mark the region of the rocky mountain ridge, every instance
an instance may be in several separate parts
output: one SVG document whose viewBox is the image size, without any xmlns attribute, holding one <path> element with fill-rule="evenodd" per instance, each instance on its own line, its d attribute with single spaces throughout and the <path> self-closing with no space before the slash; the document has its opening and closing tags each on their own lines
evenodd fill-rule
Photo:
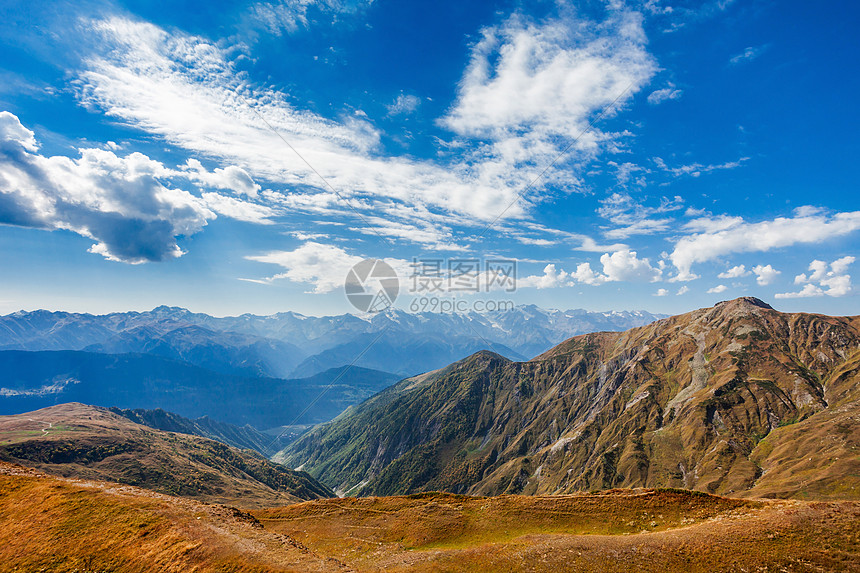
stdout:
<svg viewBox="0 0 860 573">
<path fill-rule="evenodd" d="M 804 313 L 783 314 L 757 299 L 742 298 L 621 332 L 598 332 L 574 337 L 527 362 L 513 362 L 492 352 L 481 352 L 440 370 L 400 382 L 294 442 L 277 457 L 292 467 L 301 467 L 339 491 L 353 495 L 382 495 L 437 490 L 474 494 L 549 494 L 618 487 L 682 487 L 720 494 L 823 498 L 860 496 L 860 317 L 832 317 Z"/>
</svg>

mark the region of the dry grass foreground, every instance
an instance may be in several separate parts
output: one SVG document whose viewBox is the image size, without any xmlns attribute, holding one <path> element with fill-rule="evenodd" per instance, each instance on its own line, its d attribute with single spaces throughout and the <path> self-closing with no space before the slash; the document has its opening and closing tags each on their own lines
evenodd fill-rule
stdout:
<svg viewBox="0 0 860 573">
<path fill-rule="evenodd" d="M 673 490 L 617 490 L 596 494 L 539 497 L 520 496 L 470 497 L 432 493 L 400 497 L 321 500 L 246 513 L 230 507 L 177 498 L 126 485 L 52 477 L 22 466 L 0 463 L 0 564 L 3 571 L 102 572 L 130 572 L 421 571 L 817 571 L 860 571 L 860 502 L 824 502 L 741 500 Z"/>
</svg>

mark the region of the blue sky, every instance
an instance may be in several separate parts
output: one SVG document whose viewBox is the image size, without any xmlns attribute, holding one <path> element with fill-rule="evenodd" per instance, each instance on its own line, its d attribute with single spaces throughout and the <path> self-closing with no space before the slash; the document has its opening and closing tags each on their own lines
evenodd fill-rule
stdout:
<svg viewBox="0 0 860 573">
<path fill-rule="evenodd" d="M 141 2 L 1 2 L 0 14 L 0 312 L 40 308 L 101 312 L 175 305 L 218 315 L 293 310 L 311 315 L 351 311 L 340 287 L 349 268 L 364 257 L 384 258 L 400 274 L 406 291 L 416 261 L 517 260 L 517 290 L 456 295 L 461 298 L 506 299 L 553 308 L 640 309 L 674 314 L 742 295 L 758 296 L 780 309 L 860 315 L 855 281 L 860 223 L 857 184 L 860 113 L 857 109 L 860 7 L 852 2 L 827 3 L 724 0 L 716 2 L 422 2 L 299 0 L 272 2 Z"/>
</svg>

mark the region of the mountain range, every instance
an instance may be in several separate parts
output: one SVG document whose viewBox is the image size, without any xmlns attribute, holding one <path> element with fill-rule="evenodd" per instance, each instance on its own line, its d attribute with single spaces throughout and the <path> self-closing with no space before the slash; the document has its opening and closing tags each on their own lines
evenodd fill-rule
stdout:
<svg viewBox="0 0 860 573">
<path fill-rule="evenodd" d="M 337 387 L 350 370 L 364 377 L 369 397 L 290 442 L 268 461 L 266 457 L 278 443 L 274 434 L 204 416 L 191 418 L 161 409 L 106 408 L 71 402 L 0 418 L 0 561 L 12 570 L 91 571 L 436 571 L 589 570 L 612 571 L 850 571 L 860 564 L 857 540 L 860 500 L 860 318 L 780 313 L 758 299 L 742 298 L 619 332 L 600 332 L 575 336 L 524 362 L 485 349 L 437 370 L 374 386 L 383 372 L 341 367 L 301 380 L 235 376 L 152 354 L 107 354 L 79 351 L 0 351 L 0 371 L 20 389 L 4 388 L 5 400 L 34 400 L 79 394 L 108 402 L 164 396 L 178 409 L 214 409 L 222 417 L 271 416 L 288 407 L 312 411 L 308 403 L 265 402 L 271 391 L 284 398 L 308 380 L 318 379 L 314 401 L 346 391 Z M 63 370 L 80 376 L 55 377 L 38 392 L 19 388 Z M 231 394 L 242 390 L 253 400 L 230 400 Z"/>
<path fill-rule="evenodd" d="M 181 361 L 224 374 L 252 377 L 301 378 L 349 364 L 384 371 L 403 377 L 438 368 L 486 348 L 520 361 L 536 355 L 574 335 L 599 330 L 622 330 L 650 322 L 662 316 L 644 312 L 602 312 L 546 310 L 528 304 L 508 311 L 458 314 L 430 313 L 412 314 L 394 309 L 374 315 L 305 316 L 291 311 L 264 316 L 246 314 L 234 317 L 215 317 L 165 305 L 146 312 L 130 312 L 99 315 L 42 311 L 21 311 L 0 317 L 0 350 L 69 350 L 116 354 L 140 353 Z"/>
<path fill-rule="evenodd" d="M 621 332 L 602 332 L 576 336 L 524 363 L 485 350 L 444 368 L 403 380 L 299 438 L 273 459 L 304 470 L 343 494 L 365 496 L 438 490 L 476 495 L 565 493 L 620 487 L 678 487 L 722 494 L 824 499 L 859 496 L 860 488 L 860 318 L 780 313 L 756 298 L 742 298 Z"/>
</svg>

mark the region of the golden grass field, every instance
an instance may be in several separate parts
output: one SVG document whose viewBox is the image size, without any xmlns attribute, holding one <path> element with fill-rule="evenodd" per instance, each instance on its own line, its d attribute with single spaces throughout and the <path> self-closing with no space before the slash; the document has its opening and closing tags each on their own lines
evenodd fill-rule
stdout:
<svg viewBox="0 0 860 573">
<path fill-rule="evenodd" d="M 821 502 L 737 499 L 676 490 L 617 490 L 583 495 L 470 497 L 439 493 L 389 497 L 326 499 L 246 512 L 231 507 L 174 497 L 126 485 L 56 477 L 14 464 L 0 463 L 0 562 L 2 571 L 105 572 L 435 571 L 751 571 L 860 571 L 860 502 Z"/>
</svg>

